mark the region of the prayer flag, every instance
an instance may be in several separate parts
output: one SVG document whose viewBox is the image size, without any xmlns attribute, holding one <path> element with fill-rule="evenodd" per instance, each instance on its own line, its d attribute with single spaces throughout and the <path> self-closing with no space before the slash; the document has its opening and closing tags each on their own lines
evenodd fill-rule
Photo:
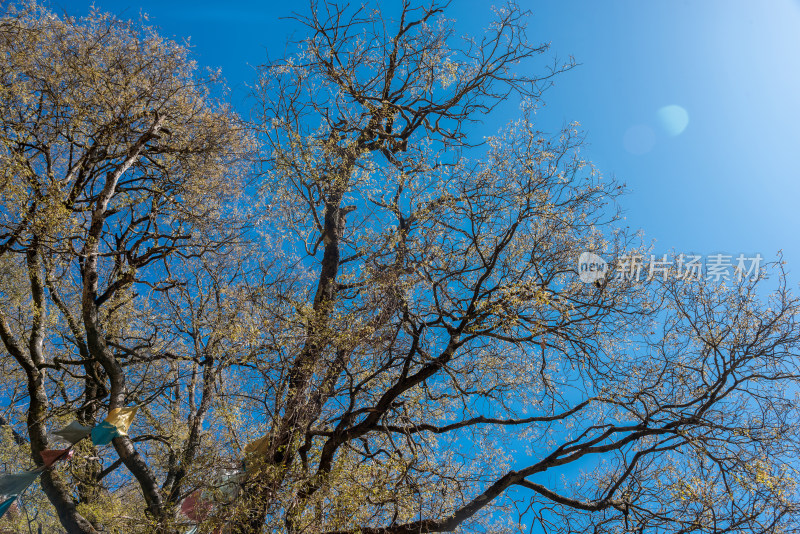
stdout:
<svg viewBox="0 0 800 534">
<path fill-rule="evenodd" d="M 121 436 L 119 429 L 111 423 L 104 421 L 91 430 L 91 438 L 93 443 L 98 446 L 107 445 L 116 437 Z"/>
<path fill-rule="evenodd" d="M 9 498 L 1 503 L 0 504 L 0 517 L 1 519 L 4 515 L 13 504 L 18 496 L 14 495 Z"/>
<path fill-rule="evenodd" d="M 265 436 L 245 445 L 244 450 L 245 454 L 255 454 L 253 453 L 263 454 L 265 453 L 269 444 L 269 436 Z"/>
<path fill-rule="evenodd" d="M 180 508 L 182 513 L 191 520 L 196 522 L 204 520 L 209 514 L 212 508 L 213 504 L 209 501 L 203 499 L 201 490 L 196 490 L 184 499 Z"/>
<path fill-rule="evenodd" d="M 0 475 L 0 495 L 16 496 L 22 494 L 29 485 L 40 475 L 44 468 L 38 468 L 38 469 L 17 474 L 8 474 Z"/>
<path fill-rule="evenodd" d="M 241 484 L 245 478 L 245 472 L 240 470 L 223 469 L 220 479 L 221 484 L 219 488 L 219 491 L 222 497 L 230 501 L 236 498 L 241 488 Z"/>
<path fill-rule="evenodd" d="M 73 450 L 69 449 L 57 450 L 48 450 L 50 449 L 41 451 L 41 455 L 44 462 L 44 467 L 49 467 L 53 465 L 56 461 L 61 460 L 66 460 L 70 459 L 73 455 Z"/>
<path fill-rule="evenodd" d="M 53 433 L 55 435 L 73 444 L 74 444 L 86 437 L 91 433 L 91 428 L 80 424 L 75 420 L 66 427 Z"/>
<path fill-rule="evenodd" d="M 132 406 L 134 407 L 115 408 L 111 410 L 105 420 L 107 422 L 115 426 L 119 431 L 119 436 L 127 436 L 127 432 L 138 409 L 138 406 Z"/>
</svg>

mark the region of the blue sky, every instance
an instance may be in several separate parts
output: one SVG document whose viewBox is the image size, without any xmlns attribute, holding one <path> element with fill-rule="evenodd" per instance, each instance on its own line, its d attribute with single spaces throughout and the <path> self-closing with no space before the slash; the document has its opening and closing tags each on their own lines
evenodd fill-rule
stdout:
<svg viewBox="0 0 800 534">
<path fill-rule="evenodd" d="M 558 57 L 574 56 L 581 66 L 559 77 L 546 96 L 546 106 L 538 116 L 551 132 L 565 122 L 578 121 L 587 132 L 586 156 L 605 174 L 627 184 L 630 193 L 621 200 L 629 226 L 643 229 L 658 252 L 760 254 L 771 259 L 782 248 L 792 280 L 797 283 L 800 270 L 800 241 L 794 236 L 800 224 L 800 213 L 796 208 L 800 186 L 800 0 L 712 0 L 696 1 L 578 0 L 518 1 L 532 12 L 529 34 L 532 41 L 549 41 Z M 278 18 L 291 14 L 293 2 L 100 0 L 95 5 L 124 17 L 136 17 L 144 11 L 163 34 L 182 40 L 189 37 L 197 59 L 202 66 L 220 67 L 233 90 L 234 103 L 245 113 L 246 84 L 254 79 L 253 67 L 269 56 L 280 57 L 288 36 L 299 36 L 292 22 Z M 455 0 L 449 13 L 463 33 L 477 33 L 489 17 L 491 1 Z M 77 15 L 87 13 L 88 2 L 61 0 L 50 3 L 53 8 Z M 514 116 L 513 106 L 505 106 L 499 119 L 486 125 L 487 133 Z M 659 119 L 659 110 L 669 105 L 673 113 L 666 122 Z M 382 2 L 385 11 L 397 10 L 398 1 Z"/>
</svg>

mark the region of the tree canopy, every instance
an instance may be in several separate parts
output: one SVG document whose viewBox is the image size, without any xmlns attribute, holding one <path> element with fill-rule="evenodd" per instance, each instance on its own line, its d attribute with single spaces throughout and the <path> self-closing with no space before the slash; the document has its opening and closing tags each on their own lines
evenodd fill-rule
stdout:
<svg viewBox="0 0 800 534">
<path fill-rule="evenodd" d="M 45 532 L 258 532 L 384 534 L 439 532 L 798 532 L 797 448 L 798 306 L 778 261 L 755 277 L 737 276 L 726 284 L 683 277 L 673 268 L 659 278 L 607 277 L 589 285 L 579 279 L 576 260 L 585 251 L 604 255 L 614 265 L 647 248 L 621 228 L 617 203 L 622 187 L 599 174 L 580 154 L 584 136 L 573 123 L 554 133 L 541 132 L 534 113 L 553 77 L 574 65 L 551 60 L 548 44 L 530 44 L 524 11 L 513 3 L 496 10 L 483 35 L 461 38 L 443 3 L 405 1 L 384 10 L 314 1 L 294 19 L 306 32 L 285 57 L 261 65 L 247 121 L 226 105 L 219 74 L 200 72 L 185 47 L 164 39 L 142 22 L 127 22 L 97 11 L 82 19 L 60 17 L 32 2 L 5 8 L 0 24 L 0 323 L 2 383 L 0 458 L 7 473 L 42 467 L 39 483 L 21 499 L 36 516 L 9 509 L 0 526 L 11 530 L 38 523 Z M 71 442 L 72 458 L 54 464 L 47 459 L 60 442 L 54 432 L 76 420 L 87 434 L 105 420 L 112 432 L 107 445 L 95 435 Z M 505 101 L 520 102 L 518 118 L 487 139 L 478 124 Z M 118 422 L 123 409 L 139 407 L 130 429 Z"/>
</svg>

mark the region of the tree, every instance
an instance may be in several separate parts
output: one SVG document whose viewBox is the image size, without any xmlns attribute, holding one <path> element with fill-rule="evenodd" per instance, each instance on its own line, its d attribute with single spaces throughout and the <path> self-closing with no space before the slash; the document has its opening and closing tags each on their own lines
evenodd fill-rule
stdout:
<svg viewBox="0 0 800 534">
<path fill-rule="evenodd" d="M 547 47 L 528 44 L 523 13 L 514 3 L 500 10 L 482 38 L 460 40 L 443 13 L 448 3 L 406 3 L 390 13 L 312 2 L 309 14 L 295 17 L 308 30 L 295 55 L 264 66 L 260 84 L 262 133 L 268 148 L 264 172 L 266 204 L 278 207 L 286 271 L 311 269 L 315 276 L 273 303 L 279 350 L 258 360 L 270 380 L 263 385 L 265 436 L 251 460 L 233 532 L 275 531 L 380 534 L 509 528 L 515 504 L 531 512 L 546 531 L 780 532 L 797 530 L 797 493 L 793 482 L 797 412 L 790 394 L 797 382 L 797 302 L 782 284 L 768 305 L 758 302 L 756 285 L 741 278 L 731 287 L 674 279 L 648 282 L 622 278 L 586 285 L 577 280 L 575 262 L 581 251 L 602 251 L 616 258 L 637 252 L 626 235 L 614 231 L 616 184 L 601 179 L 577 154 L 582 137 L 572 125 L 552 137 L 537 130 L 533 112 L 552 76 L 572 66 L 555 63 L 541 76 L 521 75 Z M 472 124 L 510 97 L 523 102 L 521 119 L 483 145 Z M 590 473 L 566 487 L 552 482 L 569 465 L 579 465 Z"/>
<path fill-rule="evenodd" d="M 42 467 L 41 452 L 53 444 L 46 431 L 74 419 L 91 427 L 111 409 L 141 402 L 153 431 L 133 439 L 123 435 L 112 442 L 119 459 L 103 469 L 96 460 L 99 453 L 81 442 L 79 450 L 86 453 L 72 463 L 70 476 L 50 469 L 41 476 L 41 486 L 67 532 L 94 533 L 124 511 L 112 503 L 122 495 L 142 504 L 148 515 L 137 514 L 139 525 L 153 523 L 157 531 L 168 529 L 195 463 L 205 414 L 211 401 L 214 354 L 205 339 L 174 355 L 152 309 L 171 288 L 178 299 L 192 265 L 207 273 L 218 273 L 222 262 L 213 258 L 236 243 L 243 227 L 240 213 L 228 211 L 243 185 L 242 156 L 250 143 L 240 121 L 228 108 L 209 97 L 218 75 L 198 76 L 185 48 L 157 36 L 152 29 L 95 12 L 84 20 L 62 19 L 32 3 L 7 9 L 2 20 L 0 72 L 3 87 L 0 99 L 0 166 L 3 209 L 0 213 L 0 337 L 11 361 L 3 361 L 14 385 L 2 396 L 23 419 L 32 461 Z M 168 397 L 187 375 L 200 404 Z M 203 318 L 194 318 L 195 332 L 217 312 L 206 306 Z M 162 447 L 166 461 L 141 453 Z M 175 338 L 179 315 L 176 311 L 169 334 Z M 122 464 L 131 476 L 115 480 Z M 203 299 L 203 290 L 195 290 L 191 298 Z M 141 494 L 129 491 L 132 482 Z"/>
<path fill-rule="evenodd" d="M 573 124 L 552 135 L 539 130 L 534 113 L 553 77 L 573 63 L 537 65 L 549 47 L 528 43 L 524 12 L 513 3 L 499 10 L 483 37 L 459 39 L 445 3 L 403 3 L 392 12 L 311 2 L 309 12 L 294 19 L 308 30 L 294 54 L 262 67 L 254 127 L 263 145 L 254 187 L 239 186 L 249 142 L 232 113 L 213 104 L 185 61 L 184 51 L 155 37 L 96 14 L 86 22 L 60 21 L 34 9 L 10 18 L 7 28 L 47 35 L 33 45 L 23 38 L 5 39 L 5 129 L 2 310 L 11 410 L 6 418 L 38 463 L 45 422 L 77 413 L 88 425 L 110 408 L 137 401 L 147 414 L 130 439 L 115 439 L 118 462 L 72 467 L 77 500 L 56 471 L 42 485 L 69 532 L 94 532 L 102 526 L 136 532 L 174 532 L 176 506 L 197 488 L 216 506 L 199 531 L 382 534 L 454 531 L 516 532 L 528 522 L 547 532 L 798 532 L 797 454 L 798 304 L 778 263 L 770 268 L 777 288 L 767 296 L 758 280 L 736 275 L 726 284 L 682 277 L 674 265 L 664 278 L 610 277 L 589 285 L 578 280 L 575 262 L 582 251 L 601 253 L 619 267 L 624 257 L 647 252 L 636 239 L 617 229 L 619 185 L 604 179 L 578 154 L 584 138 Z M 78 113 L 100 78 L 130 82 L 129 113 Z M 521 103 L 519 119 L 486 140 L 478 122 L 505 101 Z M 69 100 L 49 88 L 55 72 L 74 96 Z M 220 482 L 219 473 L 242 465 L 239 482 Z M 97 55 L 75 52 L 103 50 L 103 68 L 81 68 Z M 153 78 L 126 77 L 139 64 Z M 124 92 L 110 82 L 106 99 Z M 136 504 L 122 509 L 113 502 L 122 497 Z M 59 143 L 39 140 L 48 131 Z"/>
</svg>

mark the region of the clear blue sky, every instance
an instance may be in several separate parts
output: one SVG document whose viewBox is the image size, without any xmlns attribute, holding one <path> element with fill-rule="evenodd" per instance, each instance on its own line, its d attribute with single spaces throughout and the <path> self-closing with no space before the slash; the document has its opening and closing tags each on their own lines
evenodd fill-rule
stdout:
<svg viewBox="0 0 800 534">
<path fill-rule="evenodd" d="M 520 5 L 532 11 L 529 34 L 533 41 L 551 41 L 553 53 L 565 58 L 571 54 L 582 66 L 561 76 L 546 96 L 547 106 L 539 116 L 551 130 L 568 121 L 579 121 L 587 133 L 587 156 L 603 173 L 629 185 L 630 193 L 621 200 L 630 227 L 643 228 L 657 251 L 760 254 L 771 259 L 782 248 L 794 283 L 800 280 L 800 240 L 795 236 L 800 223 L 800 163 L 800 0 L 670 0 L 652 1 L 630 0 L 519 0 Z M 96 6 L 124 17 L 136 17 L 144 11 L 163 34 L 182 40 L 189 37 L 200 65 L 221 68 L 241 109 L 247 83 L 254 79 L 252 68 L 269 55 L 278 58 L 294 28 L 292 22 L 278 19 L 303 2 L 98 0 Z M 488 18 L 490 2 L 479 0 L 455 0 L 449 16 L 457 20 L 462 33 L 478 32 Z M 51 7 L 76 15 L 87 13 L 88 2 L 61 0 L 51 2 Z M 501 120 L 488 128 L 513 117 L 514 110 L 507 106 Z M 387 12 L 397 8 L 398 1 L 381 2 Z"/>
</svg>

